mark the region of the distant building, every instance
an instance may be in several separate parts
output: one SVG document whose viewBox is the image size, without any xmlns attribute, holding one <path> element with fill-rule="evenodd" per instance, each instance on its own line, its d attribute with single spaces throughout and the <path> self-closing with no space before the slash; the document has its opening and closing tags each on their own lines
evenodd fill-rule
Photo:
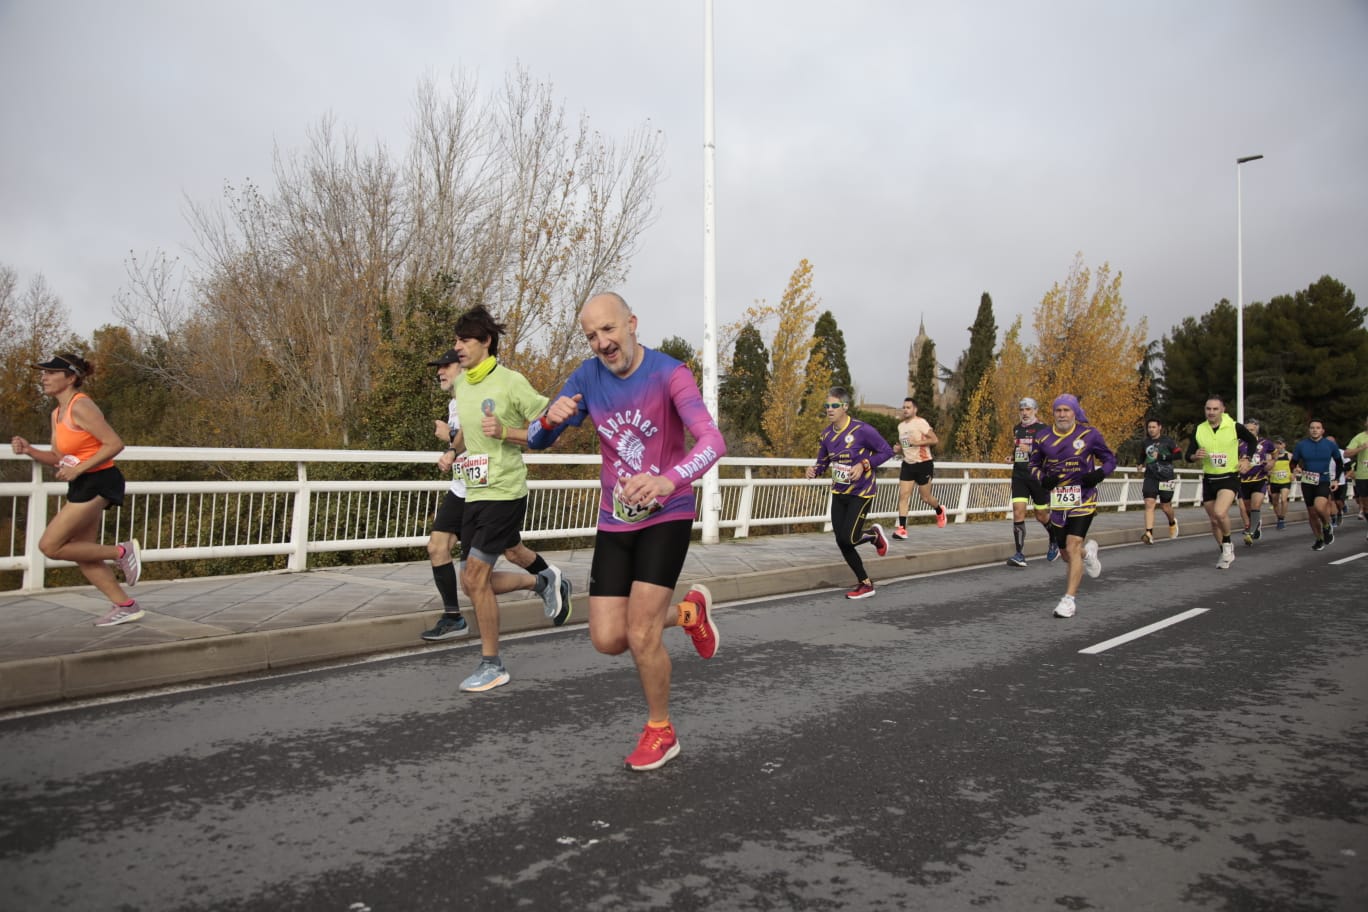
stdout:
<svg viewBox="0 0 1368 912">
<path fill-rule="evenodd" d="M 936 378 L 936 389 L 931 391 L 933 405 L 941 409 L 942 413 L 954 406 L 960 398 L 958 376 L 946 370 L 944 366 L 938 362 L 933 373 Z M 907 377 L 907 395 L 915 399 L 918 395 L 915 382 L 922 353 L 927 342 L 932 341 L 926 332 L 923 317 L 920 322 L 918 332 L 911 345 L 909 355 Z M 941 381 L 941 377 L 950 375 L 949 381 Z"/>
</svg>

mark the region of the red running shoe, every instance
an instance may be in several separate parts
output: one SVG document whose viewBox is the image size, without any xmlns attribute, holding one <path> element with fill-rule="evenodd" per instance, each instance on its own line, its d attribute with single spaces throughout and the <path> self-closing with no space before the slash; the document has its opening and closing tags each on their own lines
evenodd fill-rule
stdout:
<svg viewBox="0 0 1368 912">
<path fill-rule="evenodd" d="M 698 653 L 702 658 L 707 659 L 714 657 L 720 644 L 720 637 L 717 629 L 711 618 L 712 597 L 707 587 L 701 584 L 694 584 L 684 598 L 697 607 L 697 618 L 694 624 L 684 628 L 691 638 Z"/>
<path fill-rule="evenodd" d="M 887 537 L 881 525 L 875 523 L 872 528 L 874 538 L 873 540 L 876 550 L 877 555 L 881 557 L 886 555 L 889 547 Z"/>
<path fill-rule="evenodd" d="M 861 599 L 870 597 L 874 595 L 876 590 L 872 584 L 862 582 L 855 588 L 846 593 L 846 598 L 851 599 Z"/>
<path fill-rule="evenodd" d="M 900 540 L 907 540 L 907 532 L 905 526 L 901 525 L 897 525 L 893 533 L 893 538 Z"/>
<path fill-rule="evenodd" d="M 662 728 L 653 728 L 649 724 L 645 726 L 635 750 L 626 757 L 625 763 L 631 770 L 642 771 L 657 769 L 678 755 L 681 748 L 672 724 Z"/>
<path fill-rule="evenodd" d="M 946 526 L 948 517 L 946 512 L 943 507 L 936 515 L 936 523 L 939 528 L 943 528 Z"/>
</svg>

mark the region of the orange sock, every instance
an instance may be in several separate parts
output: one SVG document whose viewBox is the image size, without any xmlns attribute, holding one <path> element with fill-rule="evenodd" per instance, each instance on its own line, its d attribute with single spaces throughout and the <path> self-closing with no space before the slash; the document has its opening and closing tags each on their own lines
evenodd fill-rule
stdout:
<svg viewBox="0 0 1368 912">
<path fill-rule="evenodd" d="M 697 607 L 691 602 L 685 601 L 678 604 L 678 625 L 682 627 L 688 627 L 694 625 L 697 621 Z"/>
<path fill-rule="evenodd" d="M 669 728 L 671 724 L 668 717 L 663 721 L 648 720 L 647 726 L 654 729 L 662 729 Z"/>
</svg>

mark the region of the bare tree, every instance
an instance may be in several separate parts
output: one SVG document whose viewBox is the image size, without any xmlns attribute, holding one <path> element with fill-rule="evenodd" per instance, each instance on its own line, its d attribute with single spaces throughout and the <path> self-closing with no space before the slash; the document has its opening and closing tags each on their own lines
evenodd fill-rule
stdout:
<svg viewBox="0 0 1368 912">
<path fill-rule="evenodd" d="M 472 81 L 456 75 L 444 89 L 429 80 L 417 88 L 410 146 L 398 165 L 382 146 L 367 152 L 325 117 L 300 153 L 276 152 L 271 188 L 228 185 L 218 205 L 189 203 L 190 221 L 199 243 L 188 308 L 181 312 L 177 264 L 163 256 L 130 263 L 128 287 L 120 299 L 121 319 L 161 345 L 163 377 L 212 403 L 269 403 L 287 427 L 308 429 L 314 442 L 347 445 L 377 373 L 426 356 L 439 326 L 461 306 L 485 302 L 510 328 L 500 353 L 547 387 L 562 379 L 576 329 L 574 314 L 591 293 L 623 279 L 638 239 L 653 218 L 653 196 L 664 148 L 660 134 L 646 126 L 616 143 L 592 131 L 585 116 L 571 124 L 547 83 L 535 83 L 519 69 L 495 97 L 481 101 Z"/>
<path fill-rule="evenodd" d="M 77 348 L 69 326 L 67 310 L 55 293 L 50 290 L 42 273 L 34 276 L 21 293 L 17 271 L 0 265 L 0 414 L 4 415 L 3 440 L 16 433 L 47 436 L 44 432 L 47 403 L 35 383 L 36 375 L 31 365 L 60 349 Z"/>
</svg>

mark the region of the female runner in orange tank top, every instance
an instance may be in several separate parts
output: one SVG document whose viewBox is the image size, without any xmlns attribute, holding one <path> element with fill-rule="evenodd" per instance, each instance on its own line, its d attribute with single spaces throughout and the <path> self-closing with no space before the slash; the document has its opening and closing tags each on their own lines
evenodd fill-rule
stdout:
<svg viewBox="0 0 1368 912">
<path fill-rule="evenodd" d="M 56 469 L 56 479 L 69 482 L 66 502 L 47 526 L 39 542 L 40 551 L 49 559 L 73 561 L 92 584 L 113 603 L 109 611 L 95 622 L 95 626 L 112 626 L 141 619 L 145 613 L 118 583 L 108 561 L 113 561 L 123 572 L 128 587 L 135 586 L 140 572 L 139 544 L 135 539 L 111 546 L 98 543 L 101 513 L 110 507 L 123 504 L 125 479 L 112 460 L 125 446 L 93 401 L 79 389 L 92 371 L 90 363 L 73 354 L 61 354 L 32 367 L 40 369 L 43 392 L 58 401 L 52 415 L 52 447 L 47 450 L 36 449 L 25 439 L 16 435 L 11 441 L 14 452 Z"/>
</svg>

